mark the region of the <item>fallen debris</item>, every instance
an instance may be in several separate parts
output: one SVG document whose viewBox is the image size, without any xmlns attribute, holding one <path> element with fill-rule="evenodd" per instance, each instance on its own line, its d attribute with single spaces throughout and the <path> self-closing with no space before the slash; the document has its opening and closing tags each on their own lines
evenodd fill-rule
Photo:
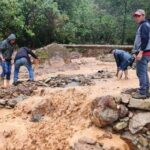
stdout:
<svg viewBox="0 0 150 150">
<path fill-rule="evenodd" d="M 97 98 L 92 102 L 91 107 L 91 120 L 96 126 L 101 127 L 107 129 L 108 126 L 112 128 L 112 130 L 122 134 L 122 138 L 124 138 L 133 145 L 135 146 L 132 146 L 137 148 L 135 149 L 142 150 L 146 150 L 150 149 L 150 145 L 148 141 L 150 140 L 150 134 L 149 130 L 150 120 L 150 113 L 146 111 L 150 109 L 150 99 L 144 100 L 138 100 L 134 99 L 129 95 L 133 92 L 135 92 L 135 89 L 129 89 L 124 92 L 128 94 L 126 95 L 124 94 L 118 97 L 109 96 L 105 96 Z"/>
</svg>

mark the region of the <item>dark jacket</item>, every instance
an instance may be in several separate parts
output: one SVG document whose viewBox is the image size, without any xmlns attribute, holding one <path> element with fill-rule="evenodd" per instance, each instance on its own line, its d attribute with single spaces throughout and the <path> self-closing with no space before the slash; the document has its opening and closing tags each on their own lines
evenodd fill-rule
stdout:
<svg viewBox="0 0 150 150">
<path fill-rule="evenodd" d="M 8 38 L 0 43 L 0 53 L 3 57 L 5 60 L 11 60 L 13 52 L 15 48 L 15 46 L 10 44 L 11 39 L 12 40 L 15 40 L 16 38 L 17 37 L 13 34 L 12 34 L 8 36 Z"/>
<path fill-rule="evenodd" d="M 133 63 L 134 59 L 134 57 L 129 53 L 125 51 L 118 49 L 116 49 L 114 53 L 114 56 L 117 66 L 118 69 L 124 70 Z"/>
<path fill-rule="evenodd" d="M 150 21 L 148 20 L 144 20 L 146 21 L 141 22 L 138 27 L 136 34 L 134 45 L 133 51 L 131 52 L 135 53 L 138 53 L 140 51 L 150 51 Z"/>
<path fill-rule="evenodd" d="M 21 58 L 26 58 L 27 59 L 30 64 L 31 62 L 29 55 L 31 55 L 33 58 L 38 59 L 38 58 L 32 51 L 32 50 L 26 47 L 21 47 L 23 48 L 20 48 L 15 57 L 15 61 Z"/>
</svg>

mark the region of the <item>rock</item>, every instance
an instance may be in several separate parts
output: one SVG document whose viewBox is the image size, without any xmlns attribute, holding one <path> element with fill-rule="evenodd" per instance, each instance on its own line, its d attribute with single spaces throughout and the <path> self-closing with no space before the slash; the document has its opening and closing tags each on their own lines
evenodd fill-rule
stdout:
<svg viewBox="0 0 150 150">
<path fill-rule="evenodd" d="M 130 119 L 129 125 L 129 129 L 132 134 L 134 134 L 141 130 L 142 128 L 143 130 L 143 127 L 150 123 L 150 112 L 145 112 L 143 113 L 138 113 L 134 115 L 132 119 Z"/>
<path fill-rule="evenodd" d="M 96 144 L 96 140 L 92 139 L 93 138 L 84 137 L 80 139 L 79 138 L 79 143 L 86 143 L 91 145 L 95 145 Z"/>
<path fill-rule="evenodd" d="M 135 115 L 134 114 L 133 112 L 129 112 L 129 113 L 128 117 L 131 118 Z"/>
<path fill-rule="evenodd" d="M 128 123 L 126 122 L 119 122 L 117 123 L 113 126 L 113 129 L 118 132 L 119 131 L 123 130 L 124 129 L 128 126 Z"/>
<path fill-rule="evenodd" d="M 137 150 L 137 147 L 138 141 L 139 140 L 135 139 L 134 135 L 133 135 L 130 133 L 126 131 L 121 134 L 121 139 L 122 139 L 127 143 L 131 150 Z"/>
<path fill-rule="evenodd" d="M 122 105 L 120 105 L 119 112 L 119 117 L 122 118 L 127 116 L 129 112 L 128 113 L 128 108 L 126 106 Z"/>
<path fill-rule="evenodd" d="M 5 108 L 5 105 L 0 105 L 0 108 Z"/>
<path fill-rule="evenodd" d="M 52 104 L 51 100 L 47 99 L 42 99 L 40 100 L 36 103 L 34 105 L 32 111 L 32 116 L 37 115 L 35 114 L 39 114 L 43 116 L 43 115 L 48 114 L 52 111 L 54 110 L 53 104 Z"/>
<path fill-rule="evenodd" d="M 33 114 L 31 118 L 31 122 L 37 122 L 41 121 L 42 117 L 42 115 L 40 114 Z"/>
<path fill-rule="evenodd" d="M 72 147 L 72 150 L 103 150 L 103 148 L 97 143 L 96 145 L 92 145 L 85 143 L 75 143 L 74 147 Z"/>
<path fill-rule="evenodd" d="M 73 147 L 70 148 L 73 150 L 82 150 L 80 149 L 85 150 L 103 150 L 102 146 L 98 143 L 97 142 L 96 140 L 86 137 L 83 137 L 80 139 L 75 143 L 74 143 Z"/>
<path fill-rule="evenodd" d="M 13 108 L 16 106 L 18 102 L 16 101 L 18 100 L 9 100 L 7 103 L 7 105 Z"/>
<path fill-rule="evenodd" d="M 130 100 L 131 97 L 128 95 L 123 95 L 125 94 L 121 95 L 121 102 L 124 104 L 128 104 Z"/>
<path fill-rule="evenodd" d="M 120 122 L 124 122 L 122 121 L 127 122 L 129 121 L 129 117 L 124 117 L 126 118 L 122 118 L 121 117 Z"/>
<path fill-rule="evenodd" d="M 0 99 L 0 105 L 6 105 L 7 101 L 7 100 Z"/>
<path fill-rule="evenodd" d="M 116 105 L 114 97 L 110 96 L 104 96 L 106 97 L 102 97 L 95 99 L 92 103 L 91 109 L 92 111 L 91 116 L 91 120 L 95 125 L 100 127 L 104 127 L 108 125 L 110 125 L 119 119 L 119 112 L 117 108 L 117 103 Z"/>
<path fill-rule="evenodd" d="M 5 108 L 8 109 L 12 109 L 14 107 L 8 106 L 6 104 Z"/>
<path fill-rule="evenodd" d="M 144 147 L 147 147 L 149 143 L 149 141 L 141 135 L 139 135 L 138 138 L 139 143 Z"/>
<path fill-rule="evenodd" d="M 148 110 L 149 112 L 150 108 L 150 99 L 143 100 L 131 99 L 130 100 L 128 107 L 131 108 L 139 109 L 144 110 Z"/>
<path fill-rule="evenodd" d="M 125 89 L 120 93 L 125 94 L 132 95 L 136 93 L 138 89 L 136 88 L 133 88 L 129 89 Z"/>
<path fill-rule="evenodd" d="M 49 83 L 50 82 L 52 78 L 51 77 L 47 78 L 44 82 L 45 83 Z"/>
</svg>

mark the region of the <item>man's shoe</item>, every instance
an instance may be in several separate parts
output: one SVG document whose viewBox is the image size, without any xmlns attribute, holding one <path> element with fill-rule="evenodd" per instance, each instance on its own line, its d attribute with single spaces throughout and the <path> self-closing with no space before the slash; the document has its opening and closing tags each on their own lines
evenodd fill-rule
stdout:
<svg viewBox="0 0 150 150">
<path fill-rule="evenodd" d="M 143 95 L 139 93 L 136 93 L 136 94 L 132 96 L 132 98 L 137 99 L 145 99 L 149 97 L 147 95 Z"/>
<path fill-rule="evenodd" d="M 31 79 L 27 80 L 27 82 L 36 82 L 33 80 L 29 80 Z"/>
<path fill-rule="evenodd" d="M 18 84 L 18 81 L 14 81 L 13 84 L 15 86 L 19 85 Z"/>
</svg>

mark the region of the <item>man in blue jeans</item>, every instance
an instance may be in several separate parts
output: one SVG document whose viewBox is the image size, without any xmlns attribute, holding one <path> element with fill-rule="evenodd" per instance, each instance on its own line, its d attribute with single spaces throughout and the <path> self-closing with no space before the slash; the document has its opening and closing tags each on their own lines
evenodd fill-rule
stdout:
<svg viewBox="0 0 150 150">
<path fill-rule="evenodd" d="M 21 47 L 23 48 L 20 48 L 16 55 L 15 59 L 15 63 L 14 66 L 15 64 L 14 73 L 14 80 L 13 84 L 16 86 L 18 83 L 18 77 L 19 71 L 21 66 L 25 66 L 28 70 L 29 74 L 29 81 L 34 81 L 34 75 L 31 61 L 29 55 L 30 55 L 34 58 L 38 60 L 38 58 L 32 51 L 32 50 L 26 47 Z"/>
<path fill-rule="evenodd" d="M 134 61 L 134 57 L 132 55 L 125 51 L 118 49 L 116 49 L 111 52 L 113 53 L 117 66 L 117 73 L 116 75 L 119 81 L 122 77 L 124 71 L 125 77 L 125 79 L 128 79 L 128 66 L 132 66 L 132 65 Z"/>
<path fill-rule="evenodd" d="M 147 99 L 145 98 L 149 97 L 149 85 L 148 68 L 148 64 L 150 60 L 150 24 L 149 20 L 146 20 L 145 17 L 145 11 L 140 9 L 133 14 L 133 15 L 135 22 L 138 23 L 138 26 L 135 41 L 134 43 L 133 54 L 135 54 L 136 60 L 136 68 L 137 76 L 139 80 L 139 83 L 140 87 L 138 91 L 134 96 L 133 94 L 133 98 L 138 99 Z"/>
<path fill-rule="evenodd" d="M 2 73 L 0 77 L 1 84 L 0 85 L 2 85 L 3 84 L 4 86 L 4 79 L 6 79 L 6 87 L 10 86 L 9 85 L 10 78 L 11 74 L 11 63 L 12 55 L 14 51 L 16 42 L 16 36 L 14 34 L 10 34 L 7 39 L 1 42 L 0 45 L 0 61 L 2 68 Z"/>
</svg>

